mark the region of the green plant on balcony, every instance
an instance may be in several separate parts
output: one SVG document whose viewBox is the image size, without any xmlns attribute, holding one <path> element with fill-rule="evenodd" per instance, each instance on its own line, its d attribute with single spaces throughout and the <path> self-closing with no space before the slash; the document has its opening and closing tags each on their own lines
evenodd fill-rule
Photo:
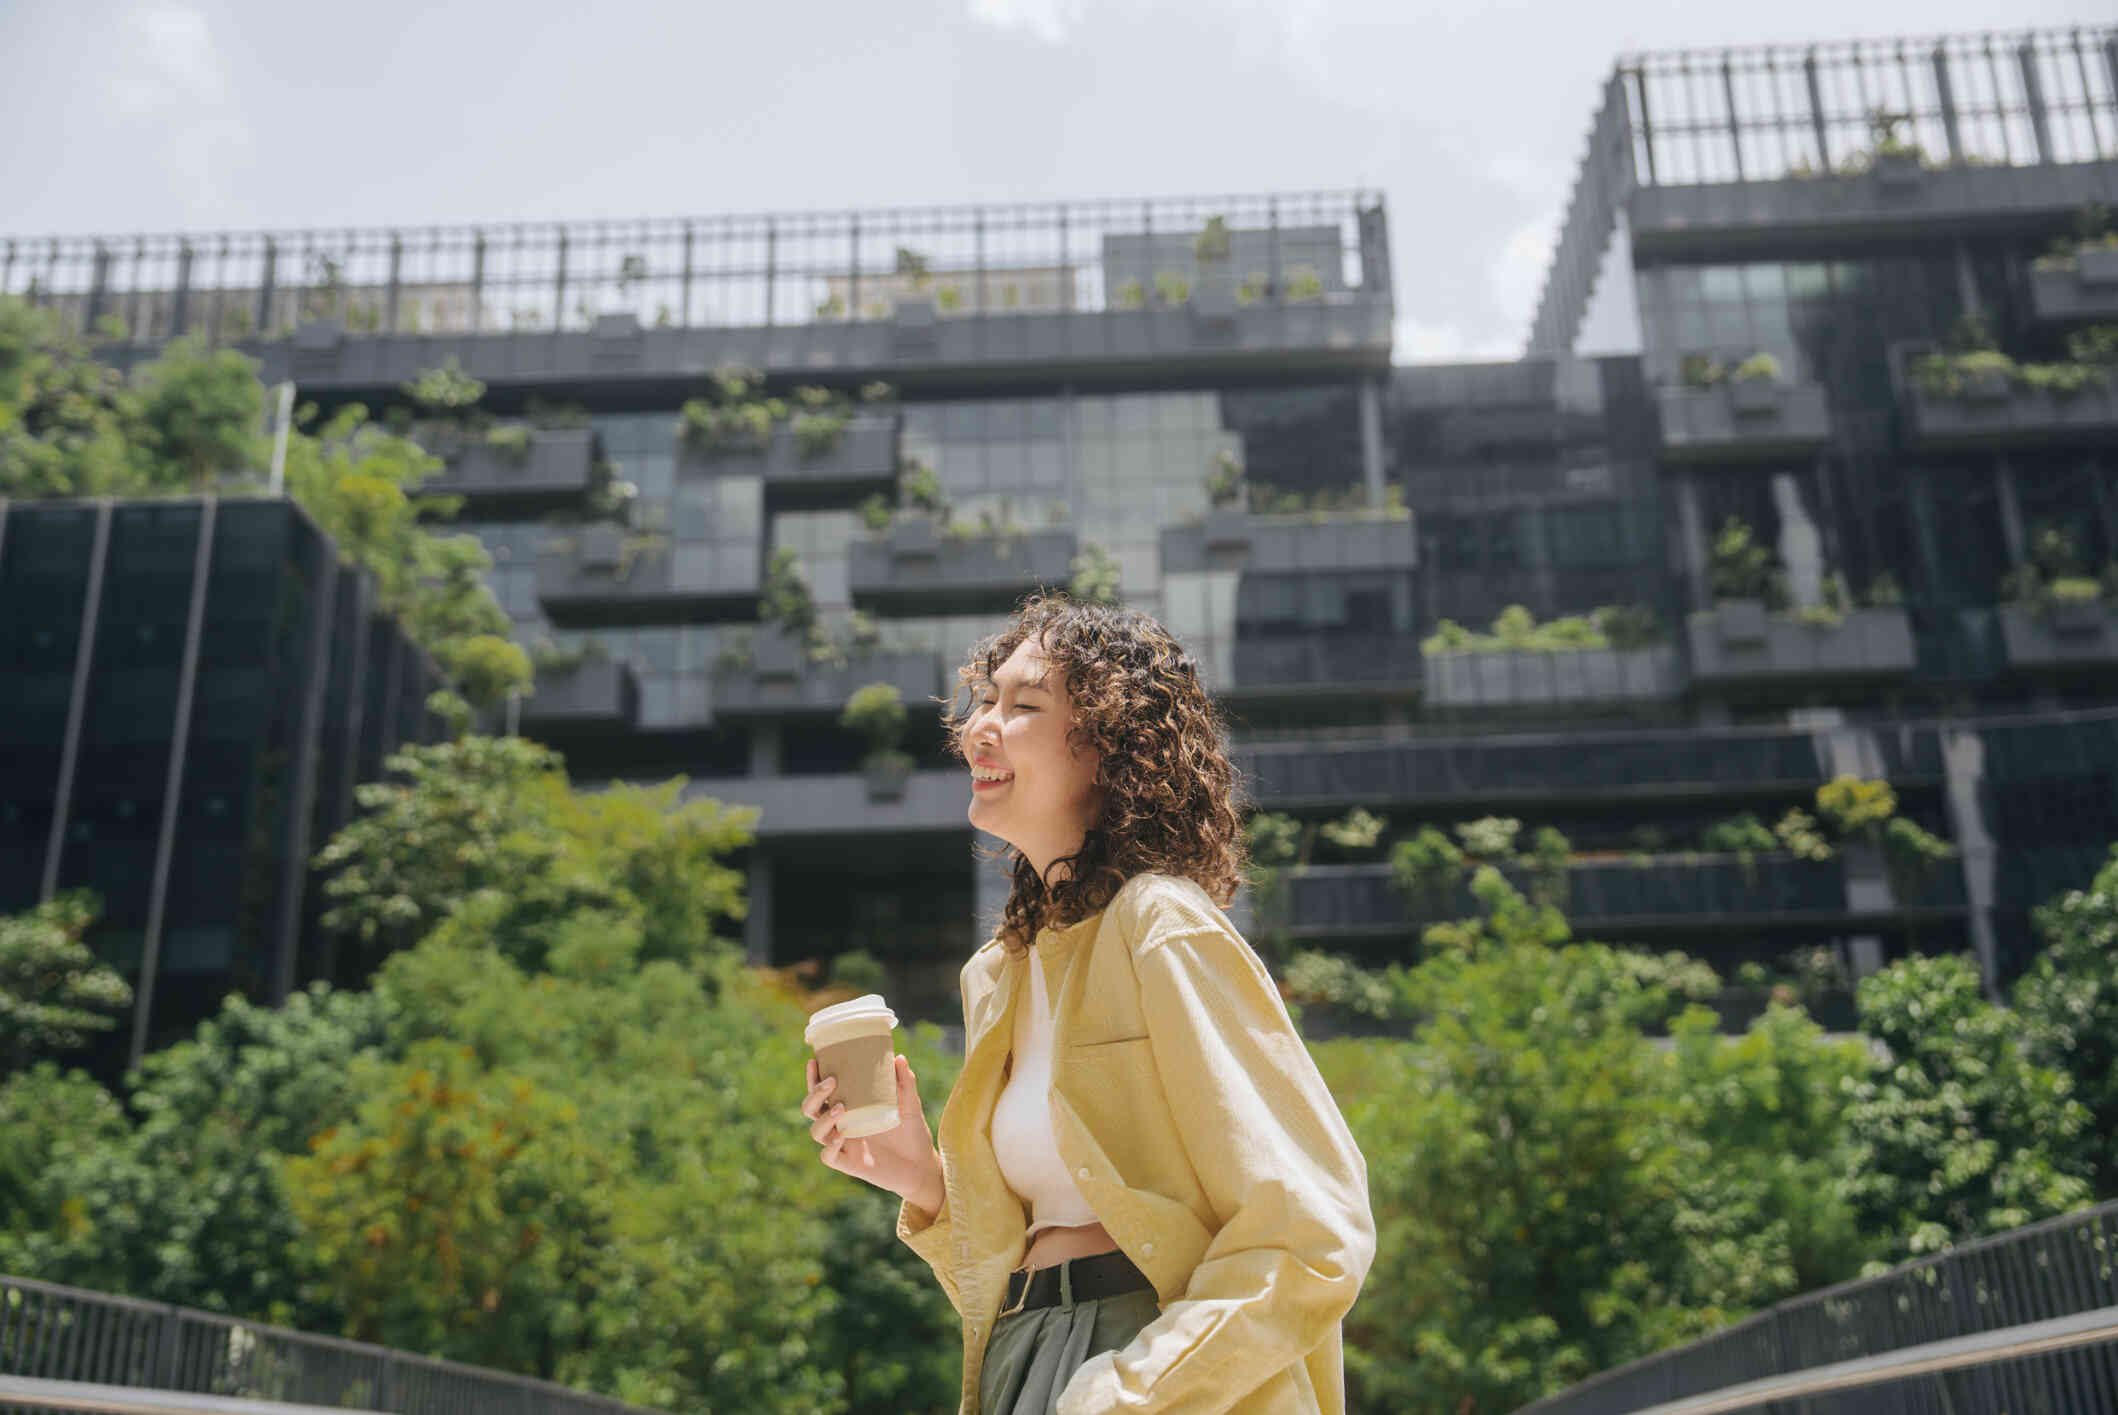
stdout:
<svg viewBox="0 0 2118 1415">
<path fill-rule="evenodd" d="M 484 445 L 496 454 L 509 460 L 519 462 L 527 459 L 534 440 L 533 430 L 527 424 L 517 423 L 493 425 L 484 435 Z"/>
<path fill-rule="evenodd" d="M 1115 605 L 1120 604 L 1120 570 L 1116 561 L 1098 544 L 1086 544 L 1070 561 L 1071 579 L 1068 591 L 1076 602 L 1088 604 Z"/>
<path fill-rule="evenodd" d="M 628 582 L 636 566 L 640 561 L 658 556 L 667 551 L 671 543 L 668 534 L 654 530 L 628 532 L 620 540 L 613 578 L 620 583 Z"/>
<path fill-rule="evenodd" d="M 878 406 L 887 406 L 896 402 L 898 391 L 895 385 L 883 380 L 873 380 L 861 385 L 859 392 L 859 401 L 865 405 Z"/>
<path fill-rule="evenodd" d="M 1223 448 L 1214 455 L 1214 470 L 1206 477 L 1205 486 L 1210 504 L 1217 509 L 1232 509 L 1241 505 L 1244 495 L 1244 469 L 1241 459 L 1232 451 Z"/>
<path fill-rule="evenodd" d="M 880 493 L 875 493 L 866 498 L 861 505 L 860 512 L 865 529 L 877 533 L 887 530 L 893 519 L 893 512 L 887 499 Z"/>
<path fill-rule="evenodd" d="M 1777 358 L 1769 352 L 1758 351 L 1731 365 L 1723 363 L 1708 354 L 1695 352 L 1683 354 L 1679 364 L 1679 380 L 1683 387 L 1700 391 L 1709 390 L 1727 383 L 1776 382 L 1780 379 L 1781 366 Z"/>
<path fill-rule="evenodd" d="M 1181 306 L 1190 298 L 1191 282 L 1181 275 L 1173 272 L 1158 272 L 1154 278 L 1155 298 L 1163 306 Z"/>
<path fill-rule="evenodd" d="M 906 458 L 898 482 L 900 506 L 926 513 L 938 515 L 946 512 L 947 506 L 939 480 L 933 468 L 921 458 Z"/>
<path fill-rule="evenodd" d="M 1236 293 L 1238 304 L 1246 306 L 1259 302 L 1266 297 L 1270 289 L 1269 277 L 1264 272 L 1252 272 L 1238 283 Z"/>
<path fill-rule="evenodd" d="M 1388 1019 L 1397 1011 L 1396 992 L 1385 974 L 1363 968 L 1344 956 L 1312 950 L 1295 952 L 1283 972 L 1282 992 L 1295 1005 L 1335 1006 L 1349 1012 L 1378 1019 Z"/>
<path fill-rule="evenodd" d="M 2073 235 L 2055 239 L 2049 249 L 2034 262 L 2035 268 L 2045 270 L 2076 268 L 2080 252 L 2086 249 L 2118 249 L 2118 231 L 2111 228 L 2108 211 L 2099 203 L 2089 203 L 2076 213 Z"/>
<path fill-rule="evenodd" d="M 1388 820 L 1357 806 L 1340 819 L 1320 824 L 1319 831 L 1321 837 L 1343 853 L 1359 853 L 1376 849 Z"/>
<path fill-rule="evenodd" d="M 1715 599 L 1768 599 L 1774 590 L 1773 555 L 1769 548 L 1757 542 L 1753 529 L 1738 517 L 1729 516 L 1715 537 L 1711 551 L 1709 576 Z"/>
<path fill-rule="evenodd" d="M 833 293 L 824 300 L 817 303 L 814 308 L 815 318 L 822 320 L 831 320 L 840 319 L 845 316 L 847 307 L 844 297 L 837 293 Z"/>
<path fill-rule="evenodd" d="M 825 409 L 806 409 L 795 414 L 791 421 L 791 430 L 798 455 L 805 459 L 816 459 L 828 456 L 840 446 L 850 421 L 850 414 L 843 406 Z"/>
<path fill-rule="evenodd" d="M 1799 808 L 1789 808 L 1772 829 L 1781 847 L 1798 859 L 1819 861 L 1831 859 L 1835 853 L 1834 847 L 1818 827 L 1818 823 L 1814 817 Z"/>
<path fill-rule="evenodd" d="M 797 553 L 792 547 L 782 546 L 774 550 L 767 564 L 760 589 L 758 612 L 760 621 L 781 626 L 789 636 L 806 643 L 817 626 L 817 611 L 811 590 Z"/>
<path fill-rule="evenodd" d="M 1195 259 L 1202 262 L 1225 261 L 1231 257 L 1231 237 L 1224 216 L 1216 215 L 1207 219 L 1199 233 L 1194 237 L 1193 248 Z"/>
<path fill-rule="evenodd" d="M 1891 608 L 1901 606 L 1904 600 L 1903 591 L 1896 579 L 1887 571 L 1878 572 L 1870 581 L 1864 599 L 1865 604 L 1871 608 Z"/>
<path fill-rule="evenodd" d="M 952 283 L 945 283 L 937 288 L 935 298 L 937 310 L 947 313 L 953 313 L 963 309 L 964 299 L 960 288 Z"/>
<path fill-rule="evenodd" d="M 1290 301 L 1309 301 L 1321 299 L 1325 292 L 1323 281 L 1315 268 L 1307 265 L 1296 265 L 1289 270 L 1285 298 Z"/>
<path fill-rule="evenodd" d="M 1466 653 L 1537 652 L 1549 653 L 1585 650 L 1635 650 L 1651 646 L 1663 637 L 1660 622 L 1650 609 L 1639 606 L 1601 606 L 1584 616 L 1562 616 L 1539 625 L 1526 607 L 1512 604 L 1496 617 L 1488 634 L 1477 634 L 1448 618 L 1439 622 L 1435 632 L 1422 640 L 1422 653 L 1431 656 Z"/>
<path fill-rule="evenodd" d="M 912 248 L 898 247 L 894 253 L 894 273 L 907 278 L 910 288 L 916 291 L 924 289 L 929 281 L 929 262 L 926 256 Z"/>
<path fill-rule="evenodd" d="M 486 385 L 463 370 L 458 360 L 452 354 L 440 366 L 423 370 L 412 379 L 401 384 L 400 389 L 409 400 L 428 416 L 437 419 L 460 418 L 477 405 L 486 391 Z"/>
<path fill-rule="evenodd" d="M 890 799 L 902 794 L 904 783 L 915 765 L 913 758 L 899 748 L 908 722 L 908 714 L 897 686 L 886 682 L 872 682 L 852 692 L 839 716 L 840 725 L 865 739 L 869 749 L 861 765 L 868 779 L 869 795 L 874 799 Z"/>
<path fill-rule="evenodd" d="M 1369 506 L 1366 487 L 1357 485 L 1340 488 L 1319 488 L 1307 492 L 1279 490 L 1268 483 L 1246 480 L 1243 484 L 1246 489 L 1249 509 L 1254 515 L 1304 516 L 1314 524 L 1336 519 L 1379 520 L 1408 520 L 1410 513 L 1404 504 L 1402 488 L 1392 485 L 1384 487 L 1383 506 L 1379 509 Z"/>
<path fill-rule="evenodd" d="M 1407 897 L 1408 906 L 1417 916 L 1442 917 L 1454 909 L 1456 892 L 1467 871 L 1466 852 L 1435 826 L 1425 825 L 1412 838 L 1400 840 L 1390 849 L 1389 860 L 1392 885 Z"/>
<path fill-rule="evenodd" d="M 1146 293 L 1142 282 L 1136 279 L 1130 279 L 1121 283 L 1112 295 L 1112 307 L 1117 309 L 1134 310 L 1144 308 L 1146 301 Z"/>
</svg>

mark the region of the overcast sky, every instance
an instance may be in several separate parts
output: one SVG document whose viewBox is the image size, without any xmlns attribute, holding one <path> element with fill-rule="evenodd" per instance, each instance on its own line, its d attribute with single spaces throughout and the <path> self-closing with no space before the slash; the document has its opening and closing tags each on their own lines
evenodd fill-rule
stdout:
<svg viewBox="0 0 2118 1415">
<path fill-rule="evenodd" d="M 1601 84 L 1616 56 L 1627 51 L 2108 22 L 2110 0 L 1783 0 L 1744 8 L 1669 0 L 1567 0 L 1427 6 L 1396 0 L 788 0 L 781 4 L 384 0 L 337 4 L 250 0 L 0 0 L 0 233 L 21 235 L 591 219 L 870 206 L 1380 187 L 1394 233 L 1399 361 L 1514 355 L 1520 349 Z"/>
</svg>

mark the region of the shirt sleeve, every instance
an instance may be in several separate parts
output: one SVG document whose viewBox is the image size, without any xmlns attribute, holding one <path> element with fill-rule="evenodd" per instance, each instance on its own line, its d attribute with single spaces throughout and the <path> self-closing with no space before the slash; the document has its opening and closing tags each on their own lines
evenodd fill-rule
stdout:
<svg viewBox="0 0 2118 1415">
<path fill-rule="evenodd" d="M 955 1247 L 947 1194 L 945 1185 L 940 1209 L 931 1216 L 908 1200 L 901 1201 L 896 1228 L 897 1236 L 929 1265 L 951 1303 L 961 1313 L 962 1308 L 955 1270 Z"/>
<path fill-rule="evenodd" d="M 1056 1415 L 1214 1415 L 1304 1356 L 1328 1336 L 1352 1306 L 1374 1256 L 1375 1240 L 1364 1159 L 1263 964 L 1243 940 L 1220 922 L 1193 915 L 1172 930 L 1154 932 L 1136 949 L 1136 966 L 1150 1045 L 1184 1149 L 1220 1223 L 1184 1291 L 1124 1349 L 1095 1356 L 1074 1374 L 1056 1407 Z"/>
</svg>

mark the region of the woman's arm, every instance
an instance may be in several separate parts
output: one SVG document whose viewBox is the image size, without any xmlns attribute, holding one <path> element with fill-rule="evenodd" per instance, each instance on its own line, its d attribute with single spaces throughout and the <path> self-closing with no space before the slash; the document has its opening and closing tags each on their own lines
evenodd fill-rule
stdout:
<svg viewBox="0 0 2118 1415">
<path fill-rule="evenodd" d="M 1134 955 L 1150 1045 L 1183 1146 L 1221 1224 L 1182 1293 L 1124 1349 L 1095 1356 L 1070 1379 L 1056 1415 L 1211 1415 L 1301 1359 L 1327 1336 L 1352 1306 L 1374 1255 L 1375 1239 L 1364 1160 L 1261 961 L 1241 939 L 1217 921 L 1182 910 L 1178 926 L 1152 928 Z"/>
</svg>

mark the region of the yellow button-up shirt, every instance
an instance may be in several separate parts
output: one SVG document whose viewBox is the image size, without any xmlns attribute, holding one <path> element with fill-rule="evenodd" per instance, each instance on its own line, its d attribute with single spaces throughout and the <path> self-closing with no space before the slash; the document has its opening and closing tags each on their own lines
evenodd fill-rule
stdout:
<svg viewBox="0 0 2118 1415">
<path fill-rule="evenodd" d="M 1124 1349 L 1094 1356 L 1071 1377 L 1056 1415 L 1344 1415 L 1341 1328 L 1375 1253 L 1365 1162 L 1264 966 L 1198 883 L 1150 873 L 1129 880 L 1105 910 L 1066 928 L 1043 930 L 1028 958 L 1010 958 L 996 939 L 977 951 L 961 972 L 967 1056 L 937 1131 L 946 1195 L 937 1215 L 903 1204 L 897 1233 L 930 1264 L 962 1319 L 965 1355 L 961 1412 L 975 1415 L 984 1347 L 998 1314 L 1007 1275 L 1025 1254 L 1027 1214 L 1001 1176 L 988 1131 L 1030 962 L 1042 965 L 1053 1007 L 1052 1125 L 1060 1154 L 1110 1237 L 1152 1279 L 1161 1313 Z"/>
</svg>

